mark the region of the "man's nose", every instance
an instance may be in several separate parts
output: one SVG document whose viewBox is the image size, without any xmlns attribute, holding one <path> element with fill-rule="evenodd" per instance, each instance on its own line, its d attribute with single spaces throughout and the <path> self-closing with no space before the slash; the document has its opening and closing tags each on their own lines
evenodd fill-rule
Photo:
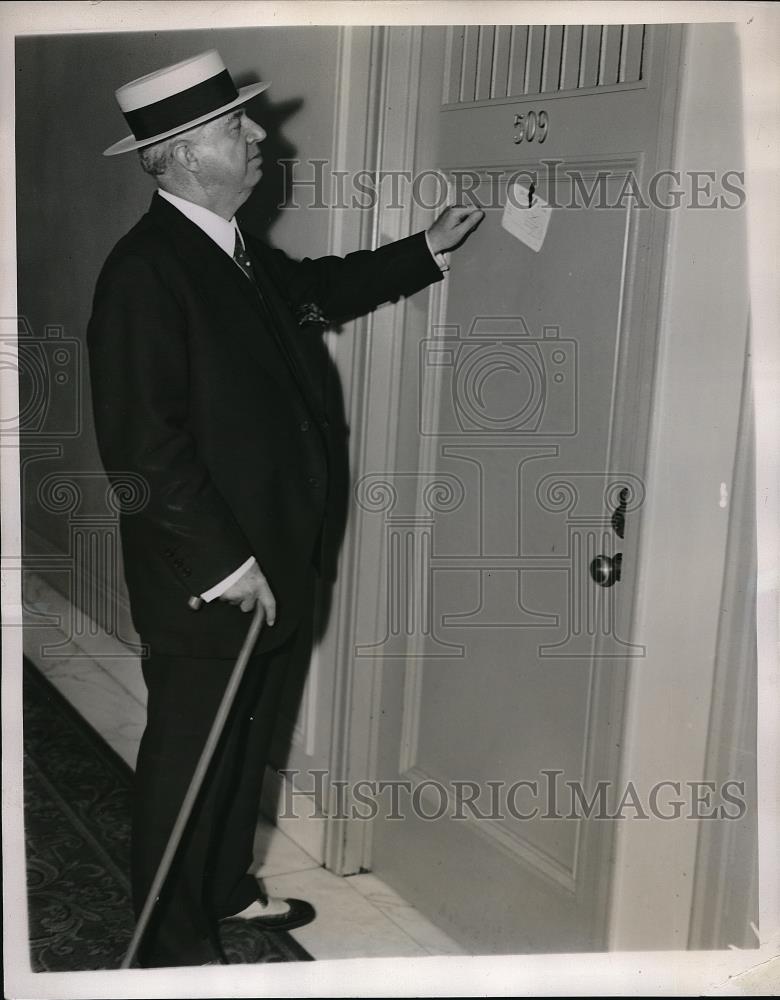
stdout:
<svg viewBox="0 0 780 1000">
<path fill-rule="evenodd" d="M 264 140 L 267 134 L 264 129 L 252 120 L 246 117 L 245 121 L 246 139 L 248 143 L 260 142 Z"/>
</svg>

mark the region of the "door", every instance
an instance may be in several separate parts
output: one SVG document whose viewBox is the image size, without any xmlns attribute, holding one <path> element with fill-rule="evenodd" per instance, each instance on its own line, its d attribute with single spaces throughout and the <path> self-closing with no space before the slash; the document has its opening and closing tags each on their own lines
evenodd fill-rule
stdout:
<svg viewBox="0 0 780 1000">
<path fill-rule="evenodd" d="M 402 422 L 415 421 L 419 452 L 416 468 L 366 474 L 358 485 L 358 502 L 382 521 L 384 600 L 376 635 L 359 637 L 355 655 L 380 665 L 375 764 L 380 803 L 366 864 L 469 949 L 481 953 L 601 949 L 606 935 L 613 821 L 604 818 L 620 806 L 622 707 L 627 672 L 640 664 L 644 650 L 630 639 L 637 538 L 646 486 L 643 481 L 665 215 L 648 204 L 651 177 L 669 158 L 680 32 L 673 26 L 476 26 L 425 30 L 421 61 L 441 67 L 443 97 L 437 113 L 435 165 L 458 195 L 482 203 L 487 215 L 477 232 L 452 257 L 448 279 L 436 290 L 413 372 L 416 405 L 403 407 Z M 506 202 L 529 197 L 554 205 L 543 246 L 536 252 L 501 225 Z"/>
</svg>

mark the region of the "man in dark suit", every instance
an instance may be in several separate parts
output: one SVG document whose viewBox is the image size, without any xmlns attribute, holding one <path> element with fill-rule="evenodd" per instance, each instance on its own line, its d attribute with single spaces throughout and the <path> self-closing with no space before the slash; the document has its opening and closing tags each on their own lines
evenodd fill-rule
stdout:
<svg viewBox="0 0 780 1000">
<path fill-rule="evenodd" d="M 108 476 L 132 471 L 146 483 L 145 503 L 121 516 L 124 568 L 135 626 L 150 651 L 142 667 L 148 691 L 148 717 L 136 771 L 133 823 L 133 897 L 139 913 L 247 629 L 247 613 L 260 601 L 266 618 L 236 704 L 146 937 L 142 960 L 145 965 L 205 964 L 220 961 L 216 921 L 235 916 L 271 929 L 299 926 L 314 916 L 303 901 L 268 899 L 249 871 L 261 784 L 277 693 L 266 681 L 279 674 L 301 624 L 311 614 L 313 589 L 330 510 L 329 472 L 339 443 L 323 397 L 300 346 L 300 321 L 338 322 L 442 279 L 442 253 L 460 244 L 482 217 L 478 209 L 448 208 L 427 231 L 370 252 L 296 261 L 239 230 L 234 216 L 260 179 L 262 128 L 246 116 L 244 104 L 267 84 L 236 89 L 217 53 L 212 51 L 130 82 L 116 94 L 133 134 L 105 151 L 109 155 L 138 149 L 143 167 L 159 184 L 148 212 L 113 248 L 98 279 L 88 334 L 94 414 L 99 447 Z"/>
</svg>

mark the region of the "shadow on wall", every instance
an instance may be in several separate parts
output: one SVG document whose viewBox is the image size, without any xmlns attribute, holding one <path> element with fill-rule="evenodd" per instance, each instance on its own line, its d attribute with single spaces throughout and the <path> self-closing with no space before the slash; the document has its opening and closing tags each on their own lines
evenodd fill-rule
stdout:
<svg viewBox="0 0 780 1000">
<path fill-rule="evenodd" d="M 338 29 L 315 27 L 293 30 L 264 29 L 36 36 L 18 39 L 16 51 L 16 115 L 18 304 L 34 339 L 42 338 L 51 324 L 62 330 L 78 360 L 65 386 L 46 389 L 46 410 L 52 416 L 45 434 L 26 433 L 21 444 L 34 453 L 23 467 L 23 504 L 26 534 L 22 557 L 75 603 L 84 605 L 112 635 L 134 642 L 116 542 L 117 523 L 105 519 L 106 485 L 94 438 L 85 334 L 96 278 L 110 248 L 147 210 L 154 185 L 142 171 L 135 154 L 105 159 L 100 152 L 128 131 L 112 95 L 117 85 L 212 46 L 219 51 L 239 87 L 264 78 L 273 88 L 247 104 L 247 113 L 265 128 L 263 178 L 240 213 L 240 223 L 257 236 L 283 246 L 292 256 L 319 256 L 327 249 L 328 212 L 283 211 L 291 181 L 280 161 L 306 156 L 328 158 L 332 145 L 335 110 L 331 96 L 336 84 Z M 318 327 L 300 329 L 302 350 L 327 401 L 333 427 L 344 427 L 341 384 Z M 332 523 L 330 569 L 321 587 L 316 635 L 326 627 L 337 551 L 343 535 L 349 491 L 346 431 L 339 454 L 334 498 L 337 514 Z M 93 528 L 113 555 L 109 562 L 82 564 L 73 544 L 74 519 Z M 80 499 L 78 510 L 64 511 L 40 504 L 39 485 L 53 477 L 75 481 Z M 309 660 L 312 637 L 304 641 L 291 676 L 290 713 L 292 717 Z M 69 423 L 66 418 L 75 405 L 79 411 Z M 76 422 L 73 434 L 63 430 Z"/>
<path fill-rule="evenodd" d="M 23 433 L 22 446 L 34 454 L 23 467 L 24 559 L 37 558 L 40 571 L 56 587 L 78 602 L 86 597 L 100 624 L 127 640 L 132 634 L 120 565 L 80 567 L 73 549 L 73 517 L 104 525 L 106 485 L 93 433 L 85 335 L 96 278 L 111 247 L 147 211 L 154 184 L 142 171 L 135 154 L 103 158 L 102 150 L 129 132 L 114 99 L 114 90 L 122 83 L 211 47 L 218 49 L 238 86 L 263 78 L 273 87 L 247 107 L 266 131 L 264 177 L 240 215 L 245 228 L 283 247 L 295 257 L 322 255 L 328 246 L 328 212 L 281 211 L 286 198 L 286 173 L 277 161 L 300 156 L 327 157 L 332 147 L 335 112 L 332 96 L 337 76 L 338 28 L 295 28 L 21 36 L 15 45 L 18 310 L 30 332 L 30 355 L 48 357 L 47 330 L 66 340 L 74 361 L 63 384 L 22 379 L 21 389 L 45 392 L 46 428 Z M 54 477 L 76 479 L 81 504 L 74 514 L 40 503 L 40 485 Z M 322 340 L 302 330 L 302 340 Z"/>
<path fill-rule="evenodd" d="M 300 630 L 295 650 L 286 666 L 287 712 L 276 721 L 276 748 L 285 752 L 292 744 L 297 713 L 314 647 L 326 632 L 331 610 L 339 553 L 346 528 L 351 483 L 347 439 L 348 431 L 343 392 L 339 374 L 324 341 L 322 327 L 314 325 L 300 328 L 299 352 L 308 371 L 310 382 L 319 390 L 323 407 L 328 413 L 336 446 L 329 481 L 331 514 L 324 546 L 325 560 L 317 586 L 316 616 L 310 627 Z M 270 232 L 292 194 L 290 173 L 281 164 L 298 156 L 299 150 L 284 134 L 285 123 L 305 106 L 303 97 L 274 104 L 264 91 L 245 106 L 248 116 L 262 126 L 267 135 L 262 144 L 264 176 L 238 214 L 241 225 L 263 240 L 270 242 Z M 264 77 L 254 74 L 235 74 L 234 80 L 238 88 L 260 82 Z"/>
<path fill-rule="evenodd" d="M 269 240 L 270 230 L 280 215 L 291 194 L 291 178 L 279 161 L 294 159 L 298 154 L 297 147 L 285 136 L 283 131 L 286 121 L 303 107 L 305 101 L 301 98 L 277 103 L 270 102 L 263 92 L 246 105 L 247 115 L 261 125 L 268 135 L 262 144 L 263 160 L 263 177 L 240 212 L 241 220 L 251 232 L 264 240 Z M 259 81 L 259 77 L 252 78 L 238 78 L 235 83 L 240 87 Z"/>
</svg>

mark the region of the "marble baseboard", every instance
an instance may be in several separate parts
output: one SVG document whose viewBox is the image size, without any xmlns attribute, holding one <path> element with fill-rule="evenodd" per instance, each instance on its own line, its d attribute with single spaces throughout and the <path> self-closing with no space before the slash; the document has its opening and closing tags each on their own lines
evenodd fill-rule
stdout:
<svg viewBox="0 0 780 1000">
<path fill-rule="evenodd" d="M 270 876 L 308 870 L 320 867 L 319 863 L 281 830 L 270 822 L 262 820 L 258 823 L 254 844 L 254 856 L 257 862 L 252 874 L 263 880 Z"/>
<path fill-rule="evenodd" d="M 373 873 L 363 873 L 346 877 L 349 886 L 356 891 L 399 927 L 430 955 L 462 955 L 469 954 L 460 945 L 432 923 Z"/>
<path fill-rule="evenodd" d="M 326 835 L 325 827 L 326 819 L 322 816 L 317 816 L 314 798 L 306 793 L 296 791 L 294 816 L 278 815 L 284 811 L 284 796 L 289 793 L 289 786 L 285 789 L 286 781 L 275 769 L 266 768 L 261 801 L 261 815 L 273 823 L 292 841 L 319 864 L 324 864 Z"/>
<path fill-rule="evenodd" d="M 351 888 L 348 879 L 335 875 L 321 868 L 272 876 L 263 880 L 266 890 L 273 895 L 283 897 L 306 898 L 314 907 L 318 915 L 314 922 L 291 932 L 295 939 L 316 958 L 327 959 L 390 957 L 415 957 L 429 955 L 428 951 L 358 892 Z"/>
<path fill-rule="evenodd" d="M 297 818 L 273 820 L 282 795 L 281 776 L 269 769 L 261 807 L 273 822 L 261 821 L 256 832 L 254 873 L 270 894 L 310 899 L 319 916 L 312 924 L 291 933 L 317 959 L 454 955 L 464 953 L 454 942 L 372 874 L 340 877 L 322 868 L 325 834 L 325 818 L 307 819 L 311 812 L 303 798 L 297 798 Z M 39 575 L 29 571 L 24 574 L 24 653 L 129 765 L 134 767 L 145 722 L 146 695 L 139 657 L 80 613 L 77 619 L 69 601 Z M 75 620 L 81 625 L 77 634 L 72 627 Z"/>
<path fill-rule="evenodd" d="M 24 592 L 24 653 L 130 767 L 134 767 L 145 723 L 145 691 L 138 657 L 133 655 L 94 626 L 94 634 L 85 641 L 66 630 L 68 622 L 72 621 L 70 603 L 36 574 L 26 573 Z M 114 655 L 105 655 L 109 648 Z"/>
<path fill-rule="evenodd" d="M 146 691 L 140 668 L 140 654 L 113 636 L 109 635 L 96 623 L 80 611 L 77 616 L 70 601 L 35 572 L 26 571 L 23 576 L 25 654 L 36 663 L 52 659 L 84 660 L 96 663 L 133 697 L 141 706 L 146 704 Z"/>
<path fill-rule="evenodd" d="M 369 957 L 408 957 L 428 955 L 465 955 L 462 948 L 374 875 L 368 874 L 341 877 L 327 871 L 278 828 L 261 820 L 255 839 L 256 875 L 267 893 L 284 897 L 292 896 L 309 900 L 317 911 L 317 919 L 309 926 L 290 932 L 317 959 L 335 959 Z"/>
</svg>

